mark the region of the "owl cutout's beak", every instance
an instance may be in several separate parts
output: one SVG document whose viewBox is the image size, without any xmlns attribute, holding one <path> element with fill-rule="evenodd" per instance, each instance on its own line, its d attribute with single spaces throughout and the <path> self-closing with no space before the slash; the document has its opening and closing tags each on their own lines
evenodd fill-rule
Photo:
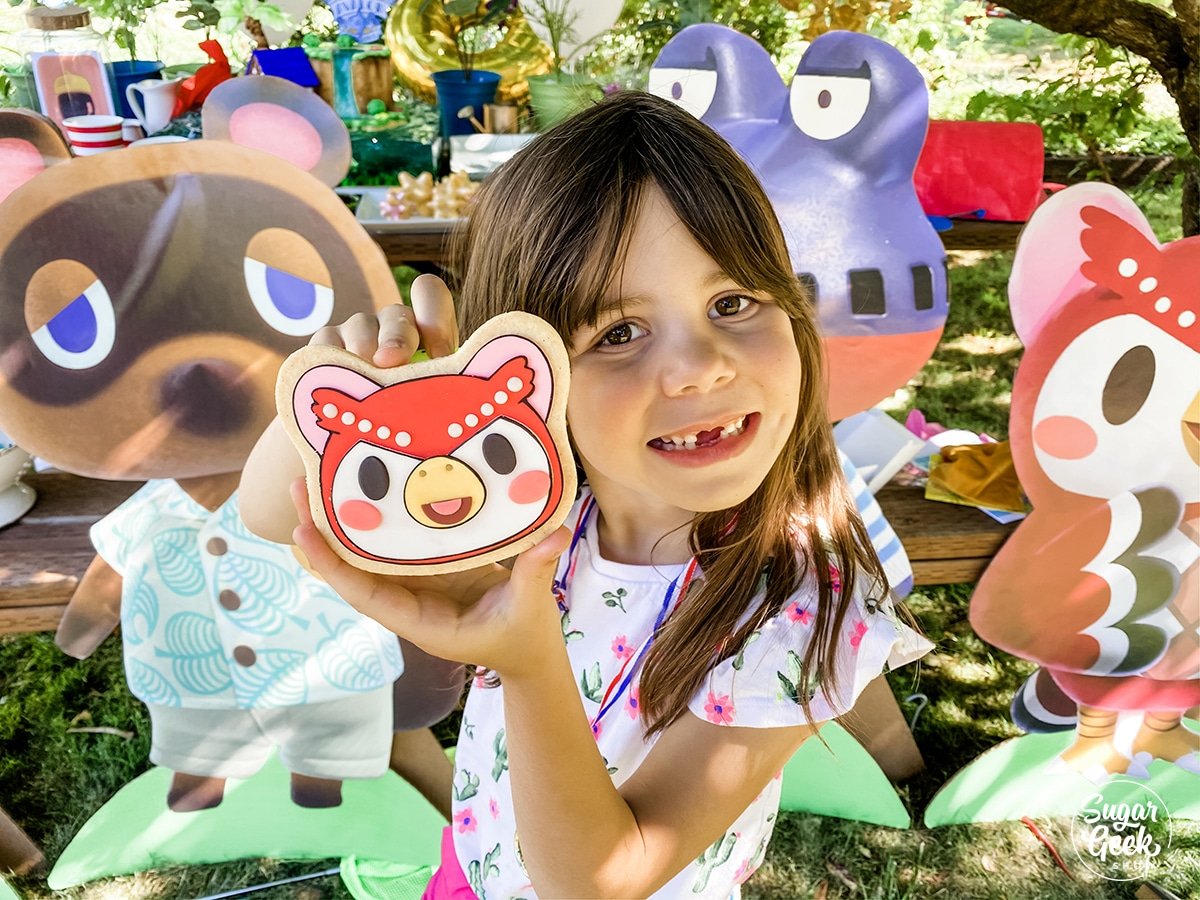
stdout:
<svg viewBox="0 0 1200 900">
<path fill-rule="evenodd" d="M 1193 461 L 1200 465 L 1200 392 L 1198 392 L 1189 405 L 1182 419 L 1181 427 L 1184 444 Z"/>
<path fill-rule="evenodd" d="M 439 456 L 425 460 L 411 474 L 405 485 L 404 496 L 407 511 L 418 523 L 435 528 L 450 528 L 468 521 L 481 509 L 485 495 L 484 485 L 476 473 L 461 461 L 445 456 Z"/>
</svg>

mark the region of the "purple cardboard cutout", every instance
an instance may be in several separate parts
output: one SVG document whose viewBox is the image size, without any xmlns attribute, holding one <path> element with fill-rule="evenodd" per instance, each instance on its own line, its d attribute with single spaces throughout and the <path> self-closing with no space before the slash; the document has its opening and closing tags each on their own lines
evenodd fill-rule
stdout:
<svg viewBox="0 0 1200 900">
<path fill-rule="evenodd" d="M 786 111 L 787 89 L 766 50 L 750 37 L 724 25 L 704 23 L 685 28 L 665 45 L 650 70 L 648 88 L 650 92 L 678 104 L 724 136 L 745 159 L 750 160 L 753 148 L 773 131 Z"/>
<path fill-rule="evenodd" d="M 750 39 L 721 35 L 724 57 L 714 49 L 714 26 L 691 26 L 667 44 L 651 71 L 651 87 L 656 87 L 655 70 L 673 69 L 673 80 L 659 79 L 660 93 L 686 107 L 690 83 L 679 77 L 690 54 L 694 73 L 708 54 L 717 60 L 713 100 L 701 117 L 736 147 L 759 174 L 783 227 L 794 267 L 816 293 L 830 363 L 830 414 L 835 420 L 870 407 L 906 383 L 928 359 L 939 339 L 948 309 L 944 249 L 918 202 L 911 179 L 928 125 L 928 96 L 921 74 L 901 53 L 882 41 L 852 32 L 830 32 L 815 40 L 801 60 L 775 123 L 761 119 L 775 92 L 776 71 L 744 45 Z M 739 115 L 732 107 L 738 101 L 746 111 Z M 667 89 L 680 84 L 679 98 Z"/>
</svg>

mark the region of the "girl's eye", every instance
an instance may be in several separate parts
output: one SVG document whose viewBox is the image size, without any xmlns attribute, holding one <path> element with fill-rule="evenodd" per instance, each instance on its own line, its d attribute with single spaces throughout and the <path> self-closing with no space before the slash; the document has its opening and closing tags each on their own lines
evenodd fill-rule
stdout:
<svg viewBox="0 0 1200 900">
<path fill-rule="evenodd" d="M 264 321 L 275 330 L 285 335 L 301 337 L 310 335 L 328 323 L 334 304 L 333 288 L 287 273 L 248 256 L 244 260 L 244 275 L 247 288 L 255 308 Z"/>
<path fill-rule="evenodd" d="M 796 75 L 790 89 L 790 108 L 794 123 L 805 135 L 818 140 L 830 140 L 843 136 L 855 128 L 865 115 L 870 98 L 871 84 L 869 78 L 849 76 Z"/>
<path fill-rule="evenodd" d="M 719 298 L 714 304 L 713 311 L 716 317 L 729 317 L 734 316 L 750 308 L 754 301 L 750 298 L 738 295 Z"/>
<path fill-rule="evenodd" d="M 114 345 L 116 326 L 112 301 L 102 281 L 96 279 L 74 299 L 66 305 L 43 325 L 31 333 L 32 341 L 47 360 L 63 368 L 78 370 L 94 367 L 106 358 Z"/>
<path fill-rule="evenodd" d="M 599 341 L 602 346 L 616 346 L 626 344 L 638 338 L 643 332 L 640 327 L 628 322 L 622 322 L 607 330 Z"/>
</svg>

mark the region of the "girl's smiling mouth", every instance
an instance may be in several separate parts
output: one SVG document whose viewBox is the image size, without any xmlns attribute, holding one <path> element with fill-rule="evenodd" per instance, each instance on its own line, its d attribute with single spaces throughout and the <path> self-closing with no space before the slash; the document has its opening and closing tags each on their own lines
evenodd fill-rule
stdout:
<svg viewBox="0 0 1200 900">
<path fill-rule="evenodd" d="M 686 433 L 660 436 L 647 442 L 647 447 L 672 457 L 672 461 L 683 462 L 709 462 L 724 458 L 736 452 L 747 443 L 747 437 L 754 432 L 760 418 L 759 413 L 750 413 L 739 416 L 719 425 Z"/>
</svg>

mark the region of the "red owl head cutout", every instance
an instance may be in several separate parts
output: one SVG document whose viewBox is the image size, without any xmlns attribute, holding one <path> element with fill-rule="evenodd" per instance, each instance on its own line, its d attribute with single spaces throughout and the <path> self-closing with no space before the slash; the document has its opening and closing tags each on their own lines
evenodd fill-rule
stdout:
<svg viewBox="0 0 1200 900">
<path fill-rule="evenodd" d="M 1016 469 L 1034 508 L 989 566 L 971 599 L 970 622 L 982 639 L 1042 667 L 1015 699 L 1013 717 L 1024 730 L 1044 731 L 1079 725 L 1061 753 L 1059 766 L 1097 783 L 1119 773 L 1145 779 L 1174 766 L 1196 779 L 1200 762 L 1195 736 L 1180 722 L 1184 712 L 1200 704 L 1200 646 L 1196 606 L 1200 572 L 1200 237 L 1159 244 L 1139 209 L 1118 190 L 1103 184 L 1085 184 L 1063 190 L 1037 210 L 1018 244 L 1009 290 L 1013 319 L 1026 350 L 1014 383 L 1009 433 Z M 1119 717 L 1142 719 L 1136 731 L 1117 731 Z"/>
<path fill-rule="evenodd" d="M 561 524 L 575 497 L 575 475 L 566 434 L 565 416 L 569 363 L 560 338 L 545 321 L 516 311 L 488 321 L 455 355 L 392 369 L 378 369 L 342 349 L 317 346 L 303 348 L 284 362 L 277 387 L 277 404 L 282 421 L 305 462 L 314 522 L 343 559 L 360 568 L 383 573 L 430 574 L 475 567 L 520 553 Z"/>
</svg>

